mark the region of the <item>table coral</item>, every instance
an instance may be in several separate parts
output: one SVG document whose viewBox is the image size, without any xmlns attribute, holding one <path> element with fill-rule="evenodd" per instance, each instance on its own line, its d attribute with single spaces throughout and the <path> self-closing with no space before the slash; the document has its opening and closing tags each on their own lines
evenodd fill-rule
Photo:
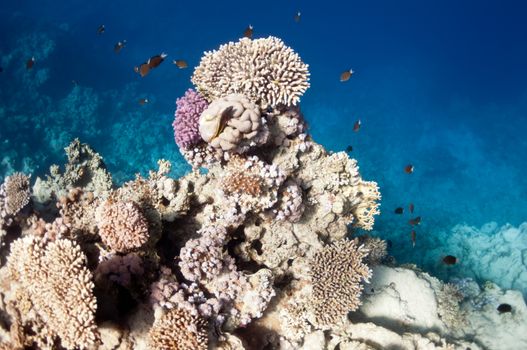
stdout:
<svg viewBox="0 0 527 350">
<path fill-rule="evenodd" d="M 235 43 L 231 42 L 222 46 L 217 50 L 205 53 L 201 60 L 200 65 L 196 68 L 191 80 L 201 93 L 210 101 L 232 93 L 241 93 L 246 95 L 249 99 L 258 103 L 263 108 L 269 105 L 276 106 L 280 104 L 295 105 L 299 102 L 301 96 L 309 87 L 309 76 L 308 67 L 293 50 L 285 45 L 282 40 L 274 37 L 252 40 L 244 37 Z"/>
</svg>

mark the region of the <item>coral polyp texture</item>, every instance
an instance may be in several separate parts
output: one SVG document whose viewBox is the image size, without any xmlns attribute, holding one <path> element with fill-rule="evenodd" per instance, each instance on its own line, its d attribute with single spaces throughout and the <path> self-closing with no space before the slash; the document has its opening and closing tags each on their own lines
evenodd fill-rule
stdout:
<svg viewBox="0 0 527 350">
<path fill-rule="evenodd" d="M 202 140 L 199 131 L 199 122 L 201 114 L 208 106 L 208 102 L 197 92 L 189 88 L 184 95 L 176 100 L 177 107 L 173 124 L 175 139 L 178 146 L 183 149 L 187 149 L 194 145 L 199 143 Z"/>
<path fill-rule="evenodd" d="M 45 178 L 37 177 L 31 188 L 30 177 L 17 173 L 6 178 L 0 190 L 0 349 L 373 349 L 407 349 L 484 348 L 498 342 L 487 335 L 499 329 L 525 329 L 527 309 L 521 295 L 497 289 L 480 290 L 477 286 L 460 298 L 465 288 L 446 285 L 430 276 L 405 268 L 387 267 L 387 242 L 365 235 L 357 237 L 361 230 L 372 230 L 379 209 L 380 191 L 376 183 L 362 179 L 357 162 L 344 152 L 329 152 L 311 138 L 298 101 L 309 85 L 307 65 L 279 39 L 273 37 L 226 44 L 203 57 L 192 78 L 198 92 L 190 89 L 178 100 L 174 128 L 178 149 L 194 169 L 182 178 L 170 178 L 171 162 L 159 159 L 157 168 L 117 187 L 98 152 L 76 138 L 65 149 L 68 159 L 64 167 L 53 165 Z M 514 317 L 504 317 L 499 321 L 493 302 L 512 304 Z M 527 338 L 517 337 L 518 348 L 527 348 Z M 483 318 L 477 318 L 482 307 L 487 307 Z"/>
<path fill-rule="evenodd" d="M 309 88 L 309 76 L 308 65 L 302 62 L 299 56 L 291 48 L 286 46 L 283 41 L 275 37 L 269 37 L 253 40 L 244 37 L 235 43 L 231 42 L 221 46 L 218 50 L 206 52 L 192 77 L 192 81 L 203 95 L 210 101 L 235 93 L 243 94 L 262 107 L 281 104 L 290 105 L 296 105 L 305 91 Z"/>
<path fill-rule="evenodd" d="M 368 254 L 368 250 L 361 246 L 357 246 L 356 241 L 341 240 L 323 248 L 315 254 L 310 263 L 311 275 L 311 282 L 313 286 L 312 298 L 310 304 L 317 324 L 324 326 L 336 324 L 346 316 L 349 311 L 355 311 L 360 305 L 360 297 L 363 287 L 362 282 L 368 282 L 371 275 L 369 267 L 362 261 Z"/>
</svg>

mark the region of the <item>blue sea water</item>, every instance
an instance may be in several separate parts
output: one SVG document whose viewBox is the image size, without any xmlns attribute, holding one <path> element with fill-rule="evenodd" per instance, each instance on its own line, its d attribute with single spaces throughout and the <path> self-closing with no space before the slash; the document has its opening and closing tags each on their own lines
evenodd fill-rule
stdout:
<svg viewBox="0 0 527 350">
<path fill-rule="evenodd" d="M 450 235 L 464 235 L 458 224 L 477 227 L 496 221 L 498 230 L 483 230 L 490 240 L 503 224 L 518 226 L 527 220 L 527 40 L 527 5 L 521 1 L 324 1 L 274 0 L 263 2 L 235 1 L 21 1 L 4 2 L 0 8 L 0 136 L 0 179 L 16 170 L 43 176 L 51 164 L 64 162 L 63 148 L 76 136 L 93 146 L 102 156 L 117 181 L 122 182 L 155 167 L 158 158 L 171 159 L 176 177 L 190 170 L 178 152 L 171 125 L 176 101 L 191 85 L 192 68 L 198 64 L 203 51 L 215 49 L 222 43 L 238 40 L 249 23 L 254 26 L 254 37 L 279 36 L 310 65 L 311 87 L 300 102 L 314 139 L 333 151 L 342 151 L 350 144 L 365 179 L 379 182 L 383 199 L 373 234 L 392 241 L 391 253 L 399 262 L 412 263 L 444 279 L 469 273 L 462 261 L 478 255 L 478 245 L 461 252 L 460 265 L 447 269 L 438 261 L 456 249 L 448 245 Z M 133 67 L 162 52 L 169 54 L 167 61 L 143 79 L 133 71 Z M 495 274 L 491 277 L 506 287 L 520 289 L 527 295 L 527 277 L 508 283 Z M 527 228 L 514 240 L 502 242 L 506 252 L 518 250 L 518 242 L 527 242 Z M 416 246 L 411 245 L 409 218 L 421 215 L 422 223 L 416 227 Z M 169 62 L 180 58 L 189 61 L 189 69 L 180 70 Z M 340 83 L 339 74 L 350 67 L 355 72 L 348 82 Z M 113 52 L 115 42 L 128 40 L 119 55 Z M 35 67 L 28 71 L 24 65 L 34 55 Z M 500 264 L 522 264 L 516 256 Z M 416 171 L 406 175 L 403 168 L 412 163 Z M 354 122 L 361 119 L 360 132 L 352 132 Z M 408 203 L 415 203 L 415 214 L 408 214 Z M 395 215 L 395 207 L 405 207 L 404 215 Z M 95 34 L 100 24 L 106 25 L 103 35 Z M 146 97 L 150 102 L 142 107 L 137 101 Z M 293 21 L 297 11 L 301 11 L 301 21 Z M 486 275 L 473 273 L 474 278 L 484 279 Z"/>
</svg>

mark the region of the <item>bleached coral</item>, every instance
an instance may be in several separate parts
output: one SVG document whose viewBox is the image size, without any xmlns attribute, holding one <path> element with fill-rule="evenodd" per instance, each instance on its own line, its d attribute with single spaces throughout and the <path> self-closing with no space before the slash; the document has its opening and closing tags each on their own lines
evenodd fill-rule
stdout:
<svg viewBox="0 0 527 350">
<path fill-rule="evenodd" d="M 311 275 L 311 281 L 313 285 L 313 292 L 310 307 L 314 315 L 315 322 L 320 326 L 330 326 L 338 323 L 346 316 L 348 312 L 356 310 L 360 305 L 360 298 L 363 288 L 362 282 L 367 282 L 371 276 L 371 271 L 367 265 L 363 263 L 363 259 L 367 256 L 368 252 L 363 246 L 358 246 L 355 240 L 341 240 L 325 247 L 316 253 L 310 261 Z"/>
<path fill-rule="evenodd" d="M 51 334 L 59 337 L 62 344 L 68 348 L 85 348 L 97 342 L 97 332 L 95 322 L 96 300 L 92 292 L 94 287 L 91 273 L 86 267 L 86 257 L 78 245 L 68 239 L 59 239 L 45 245 L 41 239 L 29 236 L 18 240 L 12 244 L 7 267 L 12 279 L 20 284 L 17 292 L 29 301 L 38 318 L 46 323 L 45 327 Z"/>
<path fill-rule="evenodd" d="M 231 42 L 222 46 L 217 50 L 205 53 L 201 60 L 200 65 L 195 69 L 192 79 L 194 84 L 203 95 L 211 101 L 233 93 L 241 93 L 264 108 L 269 105 L 276 106 L 280 104 L 295 105 L 299 102 L 301 96 L 309 86 L 309 78 L 308 65 L 304 64 L 296 53 L 279 39 L 274 37 L 252 40 L 244 37 L 235 43 Z"/>
<path fill-rule="evenodd" d="M 102 157 L 86 144 L 81 144 L 79 140 L 75 139 L 65 150 L 68 158 L 68 162 L 63 173 L 61 173 L 58 165 L 51 165 L 49 174 L 45 181 L 38 177 L 33 187 L 33 196 L 38 202 L 43 203 L 59 198 L 67 194 L 70 189 L 77 187 L 82 187 L 86 191 L 94 192 L 94 195 L 104 197 L 109 193 L 112 185 L 112 179 L 103 162 Z"/>
<path fill-rule="evenodd" d="M 149 236 L 148 223 L 140 208 L 136 203 L 129 201 L 130 202 L 113 201 L 113 199 L 108 199 L 103 203 L 99 209 L 100 213 L 98 220 L 99 234 L 105 244 L 111 249 L 118 252 L 126 252 L 140 247 L 147 242 Z"/>
<path fill-rule="evenodd" d="M 149 349 L 156 350 L 186 350 L 188 349 L 203 350 L 208 350 L 208 333 L 206 321 L 198 316 L 191 315 L 190 313 L 182 309 L 174 308 L 157 318 L 149 333 Z"/>
</svg>

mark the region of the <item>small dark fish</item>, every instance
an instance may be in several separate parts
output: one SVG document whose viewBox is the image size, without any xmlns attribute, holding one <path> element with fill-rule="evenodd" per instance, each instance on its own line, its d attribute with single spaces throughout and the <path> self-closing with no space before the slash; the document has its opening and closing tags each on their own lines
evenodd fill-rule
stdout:
<svg viewBox="0 0 527 350">
<path fill-rule="evenodd" d="M 252 39 L 253 33 L 253 26 L 251 25 L 249 25 L 245 30 L 243 33 L 243 36 L 248 38 L 251 39 Z"/>
<path fill-rule="evenodd" d="M 419 216 L 409 220 L 409 224 L 412 226 L 414 226 L 419 225 L 421 221 L 421 217 Z"/>
<path fill-rule="evenodd" d="M 395 214 L 403 214 L 404 210 L 405 209 L 401 207 L 397 207 L 394 211 Z"/>
<path fill-rule="evenodd" d="M 358 132 L 360 129 L 361 125 L 361 121 L 359 120 L 358 120 L 354 123 L 353 130 L 354 132 Z"/>
<path fill-rule="evenodd" d="M 415 247 L 416 241 L 416 231 L 414 230 L 412 230 L 411 233 L 412 246 Z"/>
<path fill-rule="evenodd" d="M 150 69 L 148 63 L 144 63 L 139 66 L 134 67 L 134 71 L 139 74 L 143 77 L 145 76 L 149 73 Z"/>
<path fill-rule="evenodd" d="M 340 82 L 344 82 L 348 81 L 354 72 L 351 68 L 350 70 L 345 71 L 341 73 L 340 78 Z"/>
<path fill-rule="evenodd" d="M 504 304 L 500 304 L 497 308 L 497 311 L 500 313 L 505 313 L 510 312 L 508 313 L 512 312 L 512 306 L 510 304 L 502 303 Z"/>
<path fill-rule="evenodd" d="M 173 60 L 173 64 L 177 66 L 178 68 L 183 69 L 188 67 L 188 65 L 186 61 L 184 60 Z"/>
<path fill-rule="evenodd" d="M 458 260 L 455 256 L 449 255 L 448 255 L 444 257 L 443 258 L 442 260 L 444 264 L 450 266 L 456 264 Z"/>
<path fill-rule="evenodd" d="M 139 104 L 142 106 L 150 102 L 149 101 L 147 98 L 142 98 L 139 100 Z"/>
<path fill-rule="evenodd" d="M 414 166 L 412 164 L 408 164 L 404 169 L 405 173 L 410 174 L 414 172 Z"/>
<path fill-rule="evenodd" d="M 301 12 L 299 11 L 295 14 L 294 18 L 295 22 L 298 22 L 296 23 L 300 22 L 301 16 Z"/>
<path fill-rule="evenodd" d="M 97 35 L 100 35 L 104 33 L 105 31 L 105 26 L 106 25 L 102 24 L 98 27 L 97 31 Z"/>
<path fill-rule="evenodd" d="M 0 67 L 0 73 L 4 72 L 3 71 L 3 67 Z"/>
<path fill-rule="evenodd" d="M 114 46 L 114 51 L 115 53 L 119 53 L 125 46 L 127 42 L 126 40 L 125 40 L 117 42 Z"/>
<path fill-rule="evenodd" d="M 387 242 L 387 248 L 390 249 L 392 248 L 393 244 L 393 242 L 392 241 L 388 239 L 386 242 Z"/>
<path fill-rule="evenodd" d="M 352 152 L 353 151 L 353 147 L 350 145 L 347 146 L 345 151 L 348 153 Z"/>
<path fill-rule="evenodd" d="M 35 63 L 35 58 L 33 57 L 29 59 L 26 63 L 26 67 L 28 70 L 33 68 L 33 67 Z"/>
<path fill-rule="evenodd" d="M 149 68 L 155 68 L 159 66 L 164 60 L 167 56 L 167 54 L 163 53 L 161 53 L 161 54 L 153 56 L 147 61 Z"/>
<path fill-rule="evenodd" d="M 409 209 L 410 213 L 413 213 L 414 211 L 414 204 L 412 203 L 409 204 Z"/>
</svg>

